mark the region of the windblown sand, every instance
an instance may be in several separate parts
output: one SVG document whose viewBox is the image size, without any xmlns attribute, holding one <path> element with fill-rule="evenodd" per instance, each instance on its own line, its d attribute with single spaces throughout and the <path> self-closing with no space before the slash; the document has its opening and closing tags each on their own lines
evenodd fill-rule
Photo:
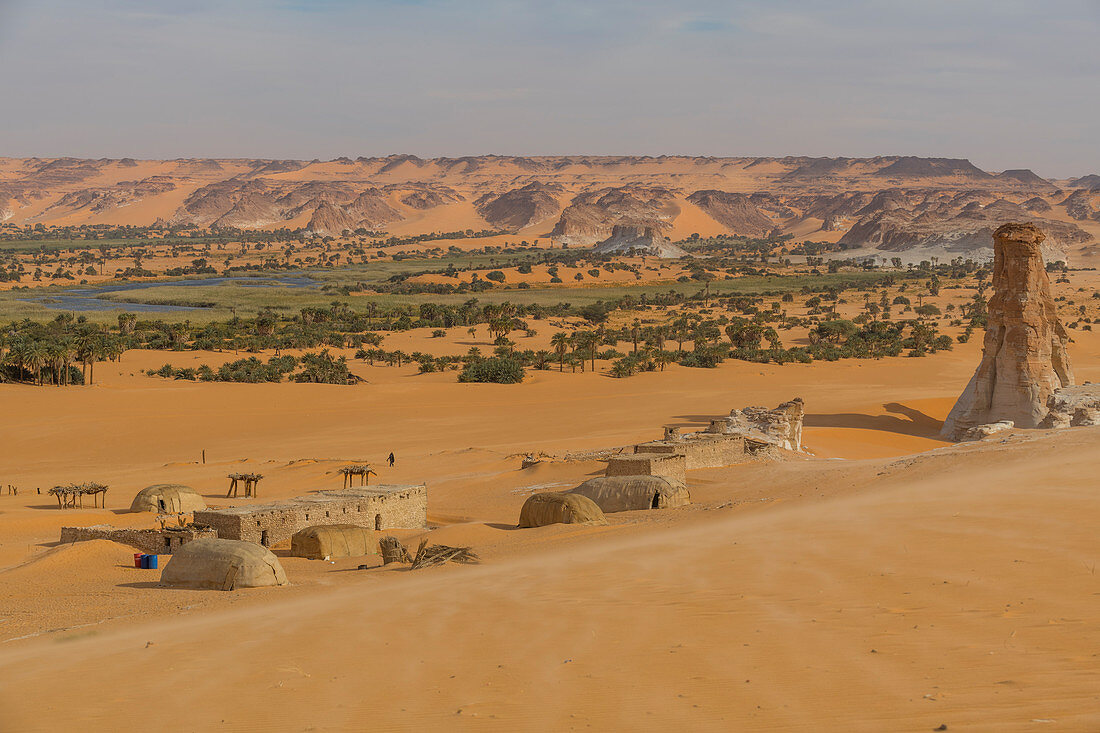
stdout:
<svg viewBox="0 0 1100 733">
<path fill-rule="evenodd" d="M 1100 626 L 1097 622 L 1100 428 L 1021 432 L 985 443 L 949 446 L 935 438 L 940 422 L 977 363 L 978 340 L 930 358 L 765 366 L 730 361 L 714 371 L 680 368 L 616 381 L 597 374 L 536 373 L 523 385 L 459 385 L 452 374 L 415 375 L 415 368 L 355 367 L 370 383 L 359 386 L 193 384 L 142 377 L 139 370 L 178 360 L 179 354 L 131 352 L 118 364 L 97 366 L 98 386 L 70 390 L 2 385 L 2 483 L 21 486 L 20 496 L 0 496 L 0 730 L 175 730 L 483 729 L 902 730 L 1100 730 Z M 356 571 L 357 559 L 328 563 L 282 557 L 292 587 L 231 593 L 158 588 L 158 572 L 132 569 L 132 549 L 106 541 L 54 547 L 62 524 L 151 525 L 152 517 L 123 513 L 134 493 L 152 482 L 185 482 L 224 506 L 225 474 L 244 467 L 264 474 L 259 501 L 339 486 L 338 467 L 351 460 L 380 462 L 393 449 L 399 464 L 378 469 L 382 482 L 428 482 L 432 541 L 473 545 L 486 562 L 410 573 L 395 567 Z M 571 454 L 653 439 L 665 423 L 694 427 L 737 406 L 773 405 L 796 395 L 807 400 L 806 444 L 814 457 L 691 472 L 692 507 L 611 515 L 612 526 L 512 529 L 524 498 L 534 491 L 574 486 L 603 465 Z M 111 484 L 106 508 L 63 511 L 33 487 L 88 479 Z M 1100 340 L 1083 332 L 1072 347 L 1079 380 L 1100 379 Z M 520 455 L 541 451 L 560 459 L 522 471 Z"/>
</svg>

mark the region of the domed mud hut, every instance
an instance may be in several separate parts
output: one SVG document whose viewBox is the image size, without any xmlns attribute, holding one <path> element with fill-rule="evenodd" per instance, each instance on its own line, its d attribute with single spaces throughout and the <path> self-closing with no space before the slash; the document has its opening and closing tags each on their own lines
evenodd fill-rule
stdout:
<svg viewBox="0 0 1100 733">
<path fill-rule="evenodd" d="M 205 500 L 191 487 L 175 484 L 157 484 L 145 488 L 136 495 L 131 505 L 130 512 L 149 512 L 172 513 L 189 512 L 206 509 Z"/>
<path fill-rule="evenodd" d="M 551 492 L 533 494 L 525 502 L 521 510 L 518 528 L 539 527 L 558 523 L 571 524 L 606 525 L 607 521 L 601 509 L 590 499 L 582 495 Z"/>
<path fill-rule="evenodd" d="M 373 532 L 367 528 L 350 525 L 323 525 L 308 527 L 297 532 L 291 538 L 291 556 L 316 559 L 348 557 L 357 557 L 374 554 L 376 545 Z"/>
<path fill-rule="evenodd" d="M 266 548 L 251 542 L 219 539 L 198 539 L 186 544 L 174 553 L 162 572 L 161 581 L 169 586 L 182 588 L 232 590 L 243 588 L 287 585 L 288 581 L 284 571 L 277 558 Z"/>
<path fill-rule="evenodd" d="M 681 482 L 661 476 L 624 476 L 597 477 L 587 480 L 567 494 L 584 496 L 590 499 L 605 513 L 650 509 L 660 509 L 684 506 L 690 503 L 688 490 Z"/>
</svg>

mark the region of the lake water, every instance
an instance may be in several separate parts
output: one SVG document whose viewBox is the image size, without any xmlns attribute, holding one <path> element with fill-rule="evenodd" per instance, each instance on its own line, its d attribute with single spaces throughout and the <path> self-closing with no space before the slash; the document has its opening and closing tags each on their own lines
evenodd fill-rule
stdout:
<svg viewBox="0 0 1100 733">
<path fill-rule="evenodd" d="M 102 297 L 107 294 L 167 286 L 180 287 L 234 284 L 246 287 L 282 287 L 299 288 L 320 287 L 322 283 L 312 278 L 304 276 L 281 276 L 277 277 L 228 277 L 152 282 L 136 282 L 94 287 L 71 288 L 51 294 L 18 299 L 23 302 L 35 303 L 49 309 L 71 311 L 100 311 L 121 310 L 146 313 L 151 312 L 193 311 L 205 309 L 200 307 L 135 303 L 125 303 L 109 300 Z"/>
</svg>

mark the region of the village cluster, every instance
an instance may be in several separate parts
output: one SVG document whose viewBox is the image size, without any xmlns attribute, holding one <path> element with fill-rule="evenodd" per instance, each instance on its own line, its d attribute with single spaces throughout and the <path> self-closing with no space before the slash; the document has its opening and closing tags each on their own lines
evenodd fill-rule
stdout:
<svg viewBox="0 0 1100 733">
<path fill-rule="evenodd" d="M 344 484 L 341 489 L 317 491 L 283 501 L 213 508 L 191 487 L 175 484 L 155 484 L 140 491 L 131 502 L 130 511 L 156 513 L 158 528 L 119 528 L 108 526 L 62 527 L 61 543 L 103 539 L 131 546 L 149 556 L 170 555 L 160 580 L 168 587 L 233 589 L 288 584 L 287 576 L 272 548 L 289 541 L 289 556 L 319 559 L 367 556 L 380 547 L 384 561 L 408 561 L 414 568 L 449 560 L 459 562 L 477 560 L 471 549 L 422 544 L 414 556 L 393 537 L 380 534 L 387 529 L 427 529 L 427 489 L 425 485 L 366 485 L 371 471 L 367 465 L 340 468 Z M 678 428 L 665 428 L 663 439 L 642 443 L 608 456 L 605 475 L 591 478 L 568 492 L 542 492 L 531 495 L 521 508 L 518 529 L 558 524 L 607 525 L 605 513 L 676 508 L 690 503 L 686 471 L 730 465 L 783 451 L 800 451 L 804 409 L 800 398 L 773 409 L 753 408 L 732 411 L 728 417 L 716 419 L 701 432 L 682 433 Z M 230 474 L 230 489 L 225 498 L 236 498 L 238 482 L 245 481 L 245 496 L 255 498 L 261 474 Z M 524 466 L 536 465 L 541 459 L 525 459 Z M 361 486 L 351 485 L 353 476 L 360 476 Z M 58 506 L 76 506 L 69 501 Z"/>
</svg>

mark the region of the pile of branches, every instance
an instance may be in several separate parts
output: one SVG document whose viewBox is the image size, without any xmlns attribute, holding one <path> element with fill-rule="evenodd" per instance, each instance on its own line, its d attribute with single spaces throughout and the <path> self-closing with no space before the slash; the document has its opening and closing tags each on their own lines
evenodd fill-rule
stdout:
<svg viewBox="0 0 1100 733">
<path fill-rule="evenodd" d="M 480 557 L 469 547 L 453 547 L 442 545 L 429 545 L 427 539 L 421 541 L 410 569 L 414 570 L 444 564 L 448 562 L 454 562 L 464 564 L 480 564 Z"/>
</svg>

